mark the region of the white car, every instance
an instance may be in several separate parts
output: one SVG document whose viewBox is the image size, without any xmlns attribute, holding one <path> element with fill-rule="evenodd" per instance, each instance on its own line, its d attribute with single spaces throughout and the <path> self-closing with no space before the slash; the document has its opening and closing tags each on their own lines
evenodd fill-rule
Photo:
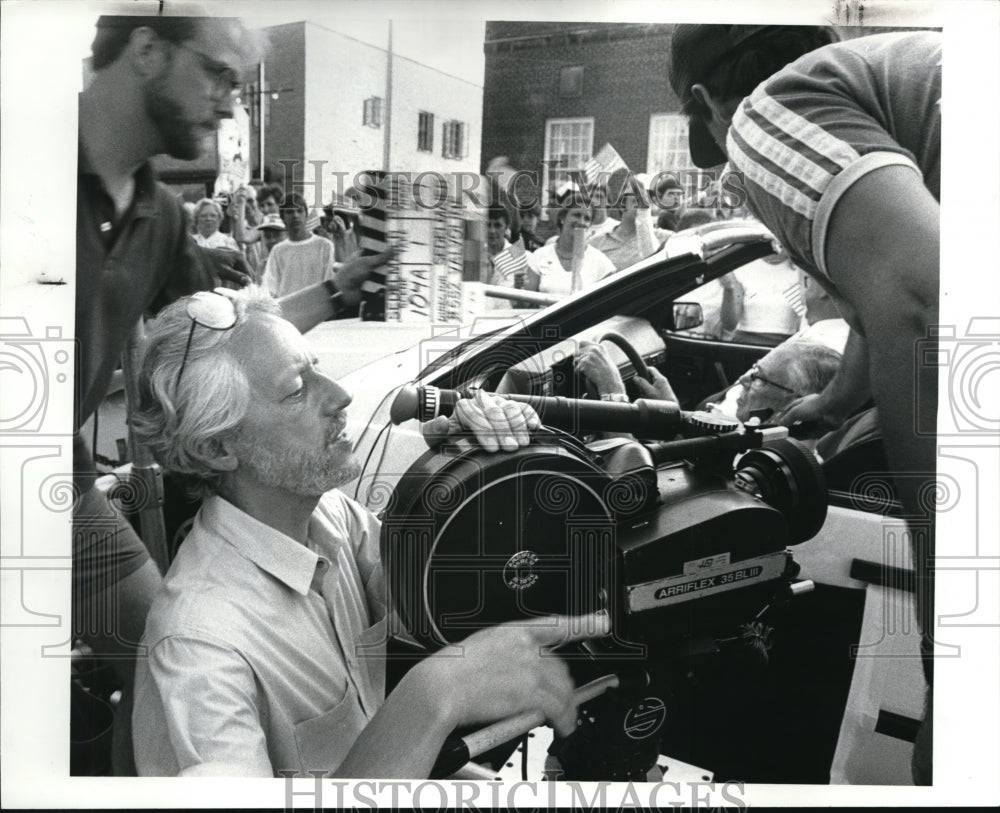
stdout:
<svg viewBox="0 0 1000 813">
<path fill-rule="evenodd" d="M 923 684 L 912 604 L 912 570 L 904 523 L 897 517 L 880 442 L 876 439 L 824 463 L 830 503 L 821 529 L 813 538 L 792 548 L 802 578 L 817 585 L 810 596 L 793 601 L 778 627 L 767 685 L 746 704 L 704 691 L 705 708 L 668 710 L 668 755 L 710 771 L 716 780 L 797 783 L 909 784 L 912 740 L 922 713 Z M 378 514 L 388 506 L 401 476 L 428 450 L 417 420 L 392 421 L 392 407 L 403 388 L 480 389 L 525 395 L 587 397 L 588 385 L 572 369 L 578 341 L 598 341 L 611 332 L 626 340 L 609 348 L 632 395 L 637 395 L 632 379 L 648 364 L 668 376 L 685 410 L 732 384 L 770 348 L 716 340 L 703 332 L 705 316 L 697 289 L 715 278 L 773 252 L 772 236 L 755 223 L 726 222 L 676 236 L 656 255 L 603 280 L 594 287 L 543 308 L 479 320 L 474 326 L 439 336 L 371 364 L 341 379 L 354 398 L 347 425 L 363 472 L 343 490 Z M 721 740 L 742 742 L 741 748 L 719 747 Z"/>
</svg>

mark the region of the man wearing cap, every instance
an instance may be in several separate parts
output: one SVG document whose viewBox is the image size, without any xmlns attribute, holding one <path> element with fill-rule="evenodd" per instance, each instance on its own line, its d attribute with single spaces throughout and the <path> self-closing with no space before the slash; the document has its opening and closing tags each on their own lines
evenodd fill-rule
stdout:
<svg viewBox="0 0 1000 813">
<path fill-rule="evenodd" d="M 323 209 L 326 216 L 326 230 L 335 247 L 335 259 L 339 262 L 343 262 L 352 257 L 358 252 L 360 247 L 355 226 L 360 210 L 357 204 L 352 198 L 334 193 L 332 201 Z"/>
<path fill-rule="evenodd" d="M 852 329 L 841 372 L 823 393 L 795 405 L 782 417 L 785 422 L 818 416 L 837 421 L 865 401 L 870 390 L 878 409 L 891 469 L 906 475 L 896 478 L 897 493 L 908 516 L 925 517 L 919 495 L 934 482 L 936 438 L 916 431 L 917 418 L 937 415 L 935 367 L 918 368 L 917 343 L 938 320 L 941 50 L 941 34 L 927 31 L 881 34 L 838 43 L 828 28 L 787 26 L 677 25 L 671 49 L 670 81 L 688 117 L 691 156 L 697 166 L 705 168 L 728 162 L 742 176 L 750 208 L 774 234 L 794 261 L 833 294 Z M 918 587 L 917 608 L 925 652 L 930 653 L 933 621 L 933 526 L 925 533 L 913 532 Z M 914 754 L 914 779 L 921 784 L 930 783 L 930 706 Z M 918 384 L 915 404 L 902 395 Z M 924 669 L 931 683 L 931 660 L 927 656 Z"/>
</svg>

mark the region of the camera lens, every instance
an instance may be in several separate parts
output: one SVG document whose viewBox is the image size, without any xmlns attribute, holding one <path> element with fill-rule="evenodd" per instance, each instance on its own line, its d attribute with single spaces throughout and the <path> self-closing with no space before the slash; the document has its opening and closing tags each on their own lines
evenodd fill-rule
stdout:
<svg viewBox="0 0 1000 813">
<path fill-rule="evenodd" d="M 758 496 L 771 506 L 781 511 L 789 525 L 789 544 L 794 545 L 811 539 L 820 529 L 825 521 L 827 509 L 827 492 L 824 477 L 816 459 L 808 449 L 796 441 L 788 439 L 778 439 L 749 452 L 740 459 L 735 474 L 735 486 Z"/>
</svg>

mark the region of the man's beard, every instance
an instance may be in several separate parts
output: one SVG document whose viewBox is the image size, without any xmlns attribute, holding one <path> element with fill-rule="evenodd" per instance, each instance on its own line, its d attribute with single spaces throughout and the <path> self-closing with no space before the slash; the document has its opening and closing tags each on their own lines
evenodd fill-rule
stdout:
<svg viewBox="0 0 1000 813">
<path fill-rule="evenodd" d="M 267 440 L 241 438 L 237 442 L 238 446 L 237 453 L 241 467 L 252 474 L 261 484 L 303 496 L 319 496 L 360 476 L 360 466 L 352 452 L 345 455 L 331 451 L 326 447 L 298 451 L 286 448 L 274 449 Z"/>
<path fill-rule="evenodd" d="M 200 157 L 204 149 L 204 136 L 200 129 L 184 118 L 182 107 L 167 94 L 165 80 L 158 78 L 147 83 L 144 98 L 145 107 L 147 114 L 153 122 L 164 143 L 164 152 L 180 160 L 192 160 Z"/>
</svg>

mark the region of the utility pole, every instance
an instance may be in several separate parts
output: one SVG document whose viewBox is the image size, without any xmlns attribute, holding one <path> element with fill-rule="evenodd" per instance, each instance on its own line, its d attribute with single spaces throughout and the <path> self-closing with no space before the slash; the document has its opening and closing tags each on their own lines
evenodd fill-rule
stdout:
<svg viewBox="0 0 1000 813">
<path fill-rule="evenodd" d="M 393 42 L 392 21 L 391 18 L 388 22 L 388 37 L 387 58 L 384 125 L 383 170 L 387 172 L 391 170 L 391 125 L 393 104 L 392 97 L 393 53 Z"/>
<path fill-rule="evenodd" d="M 264 91 L 265 85 L 265 66 L 262 60 L 258 66 L 258 96 L 259 104 L 258 108 L 259 126 L 258 130 L 259 152 L 259 180 L 264 182 L 265 160 L 265 95 Z"/>
</svg>

